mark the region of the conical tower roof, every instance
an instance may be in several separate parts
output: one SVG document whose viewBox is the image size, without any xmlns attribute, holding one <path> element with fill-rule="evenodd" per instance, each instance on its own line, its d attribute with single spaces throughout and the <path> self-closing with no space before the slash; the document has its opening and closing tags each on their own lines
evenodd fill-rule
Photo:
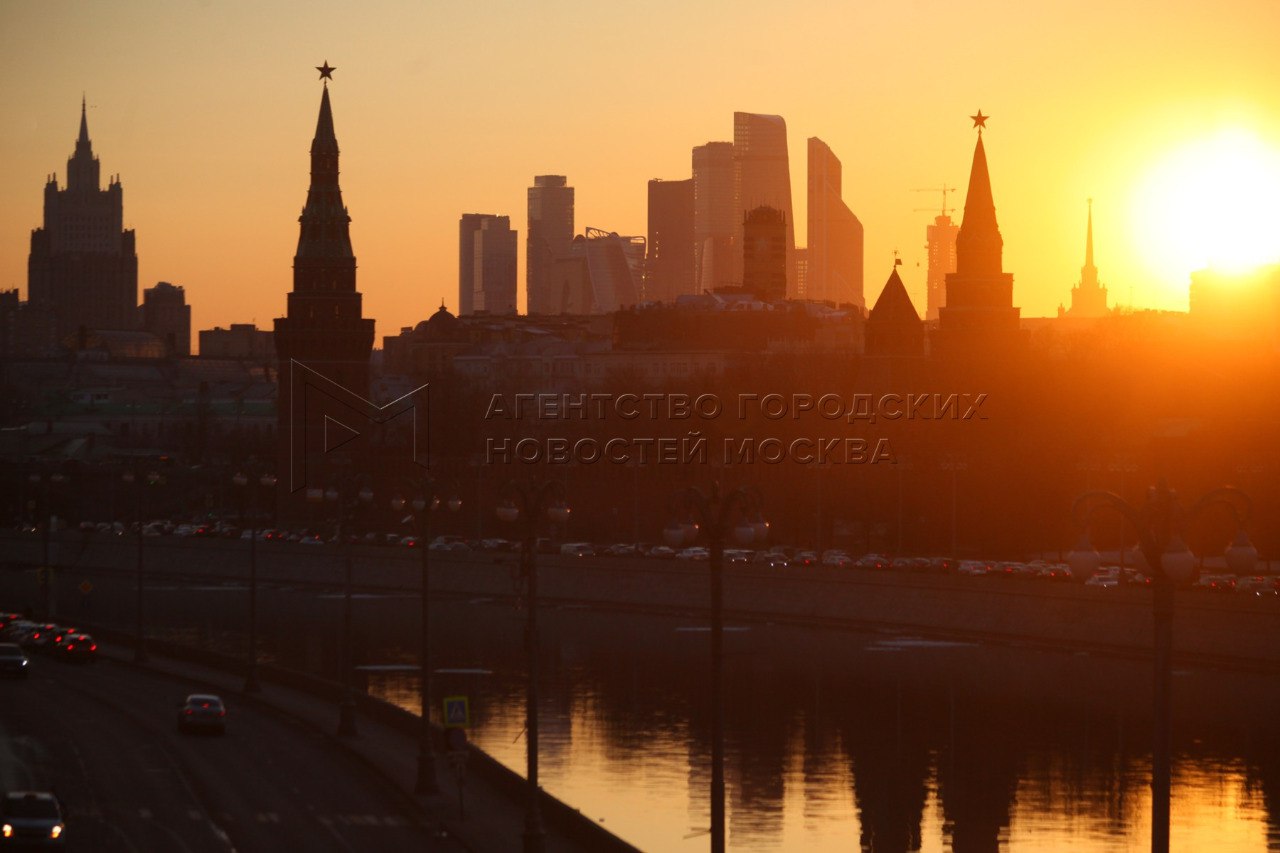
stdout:
<svg viewBox="0 0 1280 853">
<path fill-rule="evenodd" d="M 869 321 L 877 323 L 889 323 L 893 324 L 909 322 L 920 323 L 920 317 L 899 275 L 895 266 L 869 315 Z"/>
<path fill-rule="evenodd" d="M 963 275 L 989 275 L 1002 273 L 1002 249 L 1003 243 L 998 226 L 982 132 L 980 127 L 974 152 L 962 223 L 957 239 L 957 272 Z"/>
</svg>

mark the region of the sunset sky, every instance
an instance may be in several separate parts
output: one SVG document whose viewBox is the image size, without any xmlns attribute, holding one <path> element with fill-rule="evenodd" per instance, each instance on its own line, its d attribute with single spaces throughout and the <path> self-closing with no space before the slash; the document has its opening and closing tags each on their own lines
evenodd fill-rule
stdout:
<svg viewBox="0 0 1280 853">
<path fill-rule="evenodd" d="M 924 311 L 924 233 L 941 196 L 912 189 L 959 185 L 954 203 L 961 211 L 974 139 L 968 114 L 990 114 L 985 140 L 1014 298 L 1026 317 L 1053 314 L 1078 279 L 1083 256 L 1087 197 L 1094 198 L 1096 261 L 1113 303 L 1185 310 L 1189 272 L 1208 263 L 1243 266 L 1280 258 L 1280 1 L 1200 2 L 868 2 L 440 2 L 20 2 L 0 0 L 0 162 L 4 168 L 0 226 L 0 287 L 25 289 L 30 230 L 41 224 L 42 187 L 50 172 L 63 181 L 78 127 L 81 92 L 88 94 L 90 134 L 104 174 L 123 178 L 126 226 L 137 230 L 140 290 L 162 279 L 186 287 L 195 329 L 253 321 L 265 327 L 285 310 L 321 85 L 313 68 L 326 60 L 336 68 L 331 94 L 366 316 L 376 317 L 378 339 L 457 301 L 457 220 L 462 212 L 506 214 L 520 233 L 520 303 L 524 303 L 525 192 L 535 174 L 565 174 L 576 189 L 576 224 L 644 235 L 648 178 L 686 179 L 693 145 L 731 138 L 734 110 L 783 115 L 788 123 L 797 243 L 805 243 L 805 139 L 820 136 L 844 163 L 844 197 L 865 226 L 867 298 L 875 299 L 899 250 L 908 291 Z"/>
</svg>

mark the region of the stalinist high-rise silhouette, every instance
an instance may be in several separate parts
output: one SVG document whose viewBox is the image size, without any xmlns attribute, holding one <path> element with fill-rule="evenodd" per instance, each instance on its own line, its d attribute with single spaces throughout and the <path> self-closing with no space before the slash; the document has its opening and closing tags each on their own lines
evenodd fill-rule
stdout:
<svg viewBox="0 0 1280 853">
<path fill-rule="evenodd" d="M 74 152 L 67 162 L 66 188 L 60 189 L 55 176 L 50 176 L 45 187 L 43 227 L 32 230 L 28 274 L 28 294 L 31 305 L 53 315 L 57 335 L 61 340 L 81 329 L 131 329 L 137 327 L 137 260 L 134 231 L 123 229 L 122 187 L 118 175 L 110 178 L 106 190 L 100 187 L 100 162 L 93 152 L 87 125 L 86 107 L 82 98 L 82 115 Z"/>
<path fill-rule="evenodd" d="M 367 400 L 369 393 L 369 363 L 374 340 L 374 319 L 362 317 L 362 297 L 356 288 L 356 265 L 349 234 L 350 217 L 343 201 L 338 180 L 339 153 L 327 84 L 333 69 L 326 64 L 318 69 L 325 82 L 311 153 L 311 181 L 300 219 L 300 233 L 293 269 L 293 288 L 287 297 L 287 316 L 274 320 L 274 343 L 279 360 L 278 411 L 279 435 L 283 446 L 287 447 L 292 409 L 291 361 L 296 361 Z M 288 463 L 282 454 L 281 465 Z"/>
<path fill-rule="evenodd" d="M 939 311 L 939 326 L 935 340 L 934 352 L 946 356 L 959 356 L 1005 348 L 1020 340 L 1019 309 L 1012 302 L 1013 275 L 1002 270 L 1003 241 L 998 227 L 982 133 L 988 118 L 979 111 L 972 119 L 978 131 L 962 222 L 956 239 L 957 271 L 946 275 L 946 303 Z"/>
<path fill-rule="evenodd" d="M 1060 308 L 1059 315 L 1074 317 L 1102 317 L 1108 313 L 1107 302 L 1107 288 L 1100 283 L 1097 268 L 1094 263 L 1092 216 L 1092 199 L 1089 199 L 1085 259 L 1079 283 L 1071 290 L 1071 307 L 1067 309 Z"/>
</svg>

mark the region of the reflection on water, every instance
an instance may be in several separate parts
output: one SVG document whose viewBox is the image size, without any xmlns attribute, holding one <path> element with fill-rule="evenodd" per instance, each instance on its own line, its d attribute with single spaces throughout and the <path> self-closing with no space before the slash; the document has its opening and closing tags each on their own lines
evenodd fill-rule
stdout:
<svg viewBox="0 0 1280 853">
<path fill-rule="evenodd" d="M 1095 851 L 1142 851 L 1149 848 L 1150 667 L 1148 662 L 753 623 L 725 634 L 727 805 L 730 848 L 747 851 Z M 704 850 L 709 826 L 708 633 L 688 619 L 550 608 L 542 612 L 542 781 L 547 790 L 646 851 Z M 1175 764 L 1172 811 L 1172 848 L 1181 851 L 1280 851 L 1280 686 L 1266 676 L 1192 671 L 1175 675 Z M 439 601 L 431 611 L 435 700 L 462 693 L 471 699 L 473 742 L 519 773 L 524 769 L 524 675 L 523 612 L 505 603 L 478 601 Z M 303 590 L 265 590 L 260 604 L 263 659 L 334 678 L 338 671 L 342 598 Z M 244 612 L 228 605 L 235 593 L 152 590 L 152 632 L 234 654 L 243 649 Z M 355 664 L 414 663 L 417 651 L 417 602 L 412 598 L 366 598 L 355 602 Z M 412 673 L 369 674 L 368 690 L 416 712 L 418 682 Z M 130 614 L 127 589 L 111 612 Z"/>
<path fill-rule="evenodd" d="M 990 851 L 1137 851 L 1149 849 L 1149 665 L 1053 653 L 771 626 L 753 626 L 726 636 L 728 843 L 739 850 Z M 549 611 L 545 619 L 541 779 L 548 790 L 645 850 L 702 850 L 707 845 L 710 751 L 705 670 L 707 634 L 663 618 Z M 1261 677 L 1185 672 L 1177 691 L 1179 740 L 1173 791 L 1173 845 L 1179 850 L 1262 851 L 1279 849 L 1275 806 L 1279 763 L 1274 712 L 1278 690 Z M 474 710 L 473 741 L 517 772 L 524 770 L 523 669 L 517 635 L 520 615 L 509 608 L 456 605 L 440 609 L 441 645 L 452 634 L 462 649 L 438 648 L 438 667 L 487 667 L 488 677 L 437 676 L 436 694 L 468 693 Z M 416 710 L 417 680 L 390 673 L 369 684 L 372 692 Z M 1263 702 L 1222 715 L 1234 696 Z M 1205 689 L 1220 693 L 1213 703 L 1200 700 Z"/>
</svg>

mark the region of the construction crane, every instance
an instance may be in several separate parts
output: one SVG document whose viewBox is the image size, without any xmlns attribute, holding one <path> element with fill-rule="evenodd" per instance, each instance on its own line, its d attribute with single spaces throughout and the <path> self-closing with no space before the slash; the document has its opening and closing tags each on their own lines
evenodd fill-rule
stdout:
<svg viewBox="0 0 1280 853">
<path fill-rule="evenodd" d="M 949 187 L 944 183 L 942 187 L 938 188 L 916 188 L 911 191 L 916 192 L 941 192 L 942 196 L 942 216 L 948 216 L 955 208 L 949 208 L 947 206 L 947 197 L 948 193 L 955 192 L 957 187 Z M 916 208 L 912 212 L 930 212 L 936 209 L 932 208 Z"/>
</svg>

